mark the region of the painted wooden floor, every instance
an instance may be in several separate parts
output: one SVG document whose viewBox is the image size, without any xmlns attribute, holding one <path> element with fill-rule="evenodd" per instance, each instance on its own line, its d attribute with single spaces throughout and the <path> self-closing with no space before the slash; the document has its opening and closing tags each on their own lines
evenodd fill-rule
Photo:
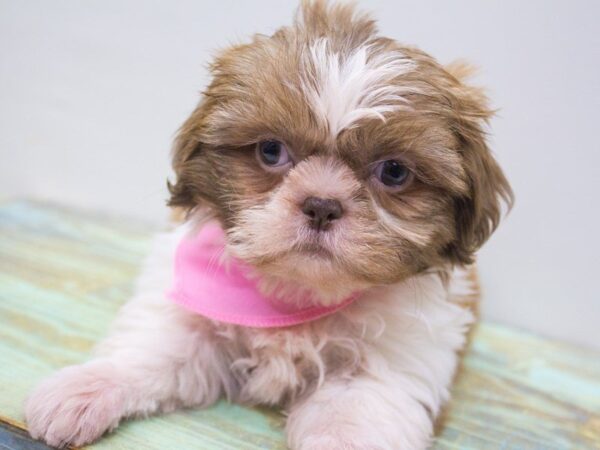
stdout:
<svg viewBox="0 0 600 450">
<path fill-rule="evenodd" d="M 140 261 L 148 250 L 152 230 L 144 225 L 76 212 L 35 202 L 16 201 L 0 204 L 0 422 L 24 429 L 22 404 L 29 390 L 41 379 L 62 366 L 84 361 L 93 345 L 106 331 L 111 318 L 130 293 Z M 478 326 L 474 342 L 453 390 L 454 394 L 443 429 L 434 446 L 436 450 L 483 450 L 600 449 L 600 354 L 547 340 L 491 323 Z M 114 433 L 89 448 L 95 449 L 189 449 L 226 450 L 285 449 L 280 428 L 283 420 L 276 411 L 248 409 L 222 402 L 208 410 L 179 412 L 147 420 L 127 422 Z M 25 443 L 26 439 L 9 428 L 0 431 L 0 449 L 43 448 Z"/>
</svg>

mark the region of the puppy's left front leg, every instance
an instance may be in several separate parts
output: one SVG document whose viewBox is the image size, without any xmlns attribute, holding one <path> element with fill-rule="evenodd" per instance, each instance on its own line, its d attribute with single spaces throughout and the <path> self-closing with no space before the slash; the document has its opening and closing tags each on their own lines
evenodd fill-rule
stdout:
<svg viewBox="0 0 600 450">
<path fill-rule="evenodd" d="M 314 393 L 291 408 L 286 427 L 288 445 L 294 450 L 423 450 L 429 445 L 433 427 L 432 419 L 426 408 L 415 398 L 405 392 L 392 380 L 383 380 L 364 374 L 355 378 L 328 380 Z"/>
</svg>

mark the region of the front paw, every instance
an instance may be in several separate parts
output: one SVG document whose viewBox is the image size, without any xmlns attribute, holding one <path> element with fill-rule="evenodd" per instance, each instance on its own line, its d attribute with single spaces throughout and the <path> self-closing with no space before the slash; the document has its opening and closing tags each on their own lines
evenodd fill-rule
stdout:
<svg viewBox="0 0 600 450">
<path fill-rule="evenodd" d="M 116 381 L 114 366 L 106 361 L 93 361 L 83 365 L 65 368 L 44 381 L 32 392 L 25 405 L 25 413 L 28 429 L 33 438 L 42 440 L 52 446 L 61 447 L 69 445 L 80 446 L 91 442 L 100 437 L 103 433 L 116 427 L 123 413 L 123 389 Z"/>
<path fill-rule="evenodd" d="M 288 430 L 288 442 L 292 450 L 417 450 L 424 450 L 429 447 L 431 440 L 426 436 L 399 432 L 395 423 L 382 423 L 378 426 L 362 426 L 355 424 L 350 425 L 339 421 L 329 421 L 323 420 L 321 427 L 315 427 L 313 431 L 298 433 L 293 430 Z M 363 421 L 367 421 L 366 417 Z"/>
<path fill-rule="evenodd" d="M 363 436 L 348 434 L 325 433 L 320 435 L 308 436 L 304 438 L 299 446 L 294 446 L 293 450 L 387 450 L 389 446 L 383 446 L 375 442 L 367 436 Z"/>
</svg>

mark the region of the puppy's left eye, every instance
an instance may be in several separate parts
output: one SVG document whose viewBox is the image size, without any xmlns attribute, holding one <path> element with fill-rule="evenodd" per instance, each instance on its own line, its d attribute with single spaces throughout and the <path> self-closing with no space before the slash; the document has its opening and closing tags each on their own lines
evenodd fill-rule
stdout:
<svg viewBox="0 0 600 450">
<path fill-rule="evenodd" d="M 287 147 L 279 141 L 275 140 L 267 140 L 258 143 L 257 148 L 257 156 L 259 160 L 263 165 L 274 168 L 279 168 L 284 166 L 291 162 L 291 159 Z"/>
<path fill-rule="evenodd" d="M 400 162 L 396 160 L 387 160 L 379 163 L 375 169 L 375 177 L 383 184 L 389 188 L 398 189 L 405 186 L 410 182 L 412 175 L 410 169 Z"/>
</svg>

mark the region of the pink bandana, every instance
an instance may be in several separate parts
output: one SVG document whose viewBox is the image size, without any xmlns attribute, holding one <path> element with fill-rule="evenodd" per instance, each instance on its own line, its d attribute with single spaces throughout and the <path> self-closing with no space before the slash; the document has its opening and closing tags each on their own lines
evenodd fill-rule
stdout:
<svg viewBox="0 0 600 450">
<path fill-rule="evenodd" d="M 267 297 L 260 293 L 254 280 L 248 276 L 251 270 L 240 261 L 231 258 L 226 265 L 220 261 L 225 245 L 224 232 L 217 223 L 208 223 L 194 236 L 184 237 L 176 250 L 174 288 L 168 295 L 174 302 L 196 313 L 218 321 L 251 327 L 269 328 L 290 326 L 314 320 L 333 313 L 352 303 L 358 297 L 355 295 L 334 306 L 329 307 L 317 306 L 298 306 Z"/>
</svg>

